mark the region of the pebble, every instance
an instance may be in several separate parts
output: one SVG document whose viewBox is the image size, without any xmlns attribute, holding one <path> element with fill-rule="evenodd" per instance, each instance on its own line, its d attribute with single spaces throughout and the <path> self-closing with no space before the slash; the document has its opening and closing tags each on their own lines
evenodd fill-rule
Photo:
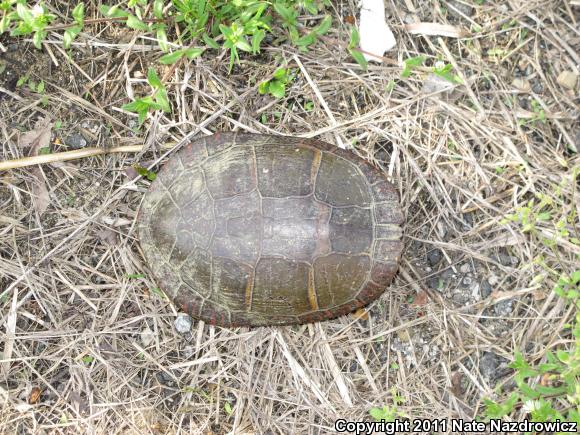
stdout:
<svg viewBox="0 0 580 435">
<path fill-rule="evenodd" d="M 71 148 L 72 149 L 78 149 L 86 147 L 87 143 L 86 139 L 80 134 L 78 133 L 73 133 L 65 138 L 65 144 Z"/>
<path fill-rule="evenodd" d="M 427 255 L 427 259 L 428 263 L 432 266 L 434 266 L 438 264 L 442 258 L 442 253 L 440 249 L 432 249 Z"/>
<path fill-rule="evenodd" d="M 442 290 L 440 289 L 444 286 L 439 284 L 444 282 L 437 276 L 435 276 L 428 279 L 427 282 L 428 287 L 434 290 Z"/>
<path fill-rule="evenodd" d="M 471 265 L 469 263 L 465 263 L 460 266 L 460 272 L 466 274 L 470 272 L 471 270 Z"/>
<path fill-rule="evenodd" d="M 489 282 L 488 279 L 483 279 L 481 282 L 480 286 L 480 290 L 481 298 L 483 299 L 488 298 L 492 291 L 492 287 Z"/>
<path fill-rule="evenodd" d="M 516 257 L 512 256 L 502 253 L 499 254 L 492 257 L 501 264 L 505 266 L 514 266 L 518 264 L 520 260 Z"/>
<path fill-rule="evenodd" d="M 517 78 L 513 80 L 512 85 L 517 89 L 523 92 L 528 92 L 532 89 L 530 83 L 527 79 Z"/>
<path fill-rule="evenodd" d="M 542 93 L 544 88 L 541 82 L 538 81 L 532 85 L 532 91 L 537 94 L 538 94 Z"/>
<path fill-rule="evenodd" d="M 448 2 L 448 5 L 453 7 L 449 7 L 448 9 L 451 14 L 457 16 L 461 16 L 460 14 L 456 12 L 456 10 L 458 11 L 462 14 L 468 17 L 472 16 L 474 12 L 474 8 L 471 6 L 462 2 L 458 1 L 453 1 L 453 0 Z"/>
<path fill-rule="evenodd" d="M 492 287 L 496 286 L 499 282 L 499 278 L 498 276 L 494 274 L 490 274 L 490 275 L 487 279 L 488 282 L 491 287 Z"/>
<path fill-rule="evenodd" d="M 192 319 L 189 315 L 185 314 L 179 314 L 174 323 L 175 328 L 178 333 L 183 334 L 189 333 L 192 327 Z"/>
<path fill-rule="evenodd" d="M 499 365 L 501 364 L 501 358 L 493 352 L 483 352 L 482 356 L 479 363 L 479 369 L 482 376 L 488 380 L 492 380 L 497 378 Z"/>
<path fill-rule="evenodd" d="M 507 299 L 509 300 L 504 300 L 499 302 L 494 305 L 494 311 L 497 316 L 504 317 L 508 316 L 512 313 L 513 309 L 513 303 L 514 303 L 513 299 Z"/>
<path fill-rule="evenodd" d="M 573 72 L 574 71 L 563 71 L 558 75 L 557 79 L 557 83 L 566 88 L 570 89 L 574 89 L 576 85 L 578 74 Z"/>
</svg>

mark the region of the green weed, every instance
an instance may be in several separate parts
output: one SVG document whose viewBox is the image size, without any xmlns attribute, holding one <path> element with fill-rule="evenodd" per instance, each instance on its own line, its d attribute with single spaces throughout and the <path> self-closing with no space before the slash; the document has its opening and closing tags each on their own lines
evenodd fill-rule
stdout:
<svg viewBox="0 0 580 435">
<path fill-rule="evenodd" d="M 275 71 L 272 79 L 261 82 L 258 89 L 260 94 L 270 94 L 276 98 L 284 98 L 286 90 L 286 86 L 294 80 L 295 76 L 292 70 L 288 68 L 280 68 Z"/>
<path fill-rule="evenodd" d="M 123 109 L 138 114 L 139 125 L 141 125 L 145 119 L 147 114 L 150 110 L 162 110 L 165 112 L 170 113 L 171 111 L 166 89 L 153 68 L 149 68 L 147 76 L 147 81 L 153 90 L 152 94 L 144 97 L 138 98 L 132 102 L 122 106 Z"/>
<path fill-rule="evenodd" d="M 527 267 L 540 267 L 540 273 L 536 274 L 529 285 L 536 286 L 550 277 L 553 281 L 552 291 L 566 302 L 564 303 L 576 312 L 570 324 L 564 324 L 560 334 L 569 340 L 559 340 L 559 345 L 554 349 L 548 349 L 545 353 L 542 361 L 527 360 L 521 352 L 517 351 L 510 366 L 515 372 L 516 389 L 507 399 L 496 401 L 485 399 L 484 418 L 501 418 L 510 414 L 516 409 L 523 409 L 533 421 L 544 422 L 557 420 L 575 422 L 580 425 L 580 269 L 570 269 L 567 263 L 561 261 L 562 253 L 557 244 L 565 243 L 580 246 L 580 241 L 577 234 L 578 220 L 576 208 L 567 203 L 568 196 L 563 192 L 566 187 L 575 188 L 580 168 L 572 169 L 570 176 L 551 188 L 550 194 L 538 193 L 524 205 L 518 207 L 515 213 L 506 216 L 501 224 L 515 224 L 522 233 L 539 241 L 547 247 L 547 253 L 537 257 Z M 580 261 L 580 254 L 576 254 L 577 260 Z"/>
</svg>

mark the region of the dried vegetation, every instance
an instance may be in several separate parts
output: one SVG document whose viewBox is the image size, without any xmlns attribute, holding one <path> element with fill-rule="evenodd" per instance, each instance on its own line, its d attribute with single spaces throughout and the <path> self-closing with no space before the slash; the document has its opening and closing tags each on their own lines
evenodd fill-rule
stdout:
<svg viewBox="0 0 580 435">
<path fill-rule="evenodd" d="M 547 349 L 570 347 L 572 338 L 561 326 L 572 321 L 575 311 L 551 290 L 560 275 L 578 268 L 578 188 L 572 174 L 578 166 L 578 84 L 570 82 L 578 72 L 578 8 L 567 1 L 485 1 L 466 9 L 468 2 L 408 1 L 386 6 L 399 45 L 382 62 L 363 72 L 347 53 L 348 35 L 341 23 L 356 15 L 352 1 L 335 8 L 333 29 L 307 53 L 272 44 L 257 57 L 245 55 L 230 75 L 228 54 L 214 51 L 175 67 L 156 64 L 160 51 L 139 33 L 115 23 L 96 23 L 73 44 L 70 62 L 58 39 L 50 34 L 40 52 L 29 42 L 3 37 L 0 58 L 0 142 L 3 161 L 36 154 L 47 148 L 53 153 L 87 145 L 101 148 L 145 144 L 141 152 L 104 155 L 0 173 L 0 356 L 0 432 L 193 433 L 329 433 L 335 419 L 368 420 L 370 408 L 386 406 L 403 416 L 470 418 L 483 415 L 483 398 L 500 398 L 514 388 L 513 371 L 506 366 L 518 349 L 530 360 L 541 361 Z M 230 129 L 321 138 L 348 147 L 383 168 L 398 187 L 407 216 L 404 259 L 396 281 L 368 311 L 368 319 L 351 316 L 320 324 L 292 327 L 224 330 L 195 321 L 191 332 L 181 336 L 174 328 L 176 312 L 152 282 L 136 241 L 135 217 L 148 180 L 135 178 L 134 165 L 156 169 L 168 152 L 163 144 L 181 145 L 188 138 Z M 133 97 L 148 92 L 144 78 L 150 65 L 157 70 L 168 91 L 174 113 L 155 112 L 138 130 L 135 116 L 119 109 Z M 285 63 L 296 73 L 282 100 L 257 93 L 258 84 Z M 465 30 L 469 37 L 455 38 L 409 34 L 404 25 L 422 21 L 448 24 Z M 430 68 L 437 59 L 451 65 L 462 82 L 443 89 L 429 87 Z M 427 60 L 401 80 L 401 61 L 422 54 Z M 533 227 L 526 230 L 516 217 L 525 207 L 532 209 Z M 24 75 L 46 87 L 41 93 L 15 83 Z M 538 193 L 552 201 L 538 210 Z M 524 418 L 524 409 L 515 409 L 511 418 Z M 567 236 L 555 225 L 563 218 Z"/>
</svg>

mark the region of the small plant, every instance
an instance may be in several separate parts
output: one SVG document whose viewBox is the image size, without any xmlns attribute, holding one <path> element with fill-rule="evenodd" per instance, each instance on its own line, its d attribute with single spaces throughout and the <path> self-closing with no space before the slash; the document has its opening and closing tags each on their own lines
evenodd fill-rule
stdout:
<svg viewBox="0 0 580 435">
<path fill-rule="evenodd" d="M 48 13 L 46 6 L 41 2 L 31 8 L 25 2 L 14 0 L 5 0 L 0 5 L 0 11 L 3 11 L 3 15 L 0 21 L 0 34 L 8 30 L 12 21 L 17 23 L 10 33 L 11 36 L 23 36 L 33 34 L 33 42 L 36 48 L 40 49 L 47 34 L 46 29 L 52 21 L 56 18 L 55 15 Z"/>
<path fill-rule="evenodd" d="M 363 70 L 366 70 L 368 66 L 368 62 L 364 56 L 357 48 L 359 44 L 360 40 L 360 36 L 357 28 L 353 26 L 351 29 L 350 41 L 347 48 L 350 54 Z"/>
<path fill-rule="evenodd" d="M 575 341 L 570 350 L 558 349 L 555 355 L 552 351 L 545 352 L 546 362 L 535 365 L 528 363 L 520 352 L 516 352 L 514 360 L 509 366 L 517 371 L 514 379 L 517 386 L 517 391 L 512 393 L 508 399 L 500 403 L 489 399 L 484 399 L 486 419 L 496 419 L 509 415 L 518 404 L 529 414 L 532 421 L 541 422 L 546 422 L 558 420 L 576 422 L 580 426 L 580 312 L 577 312 L 572 330 Z M 578 307 L 578 297 L 576 297 L 574 302 Z M 534 380 L 539 378 L 539 382 Z"/>
<path fill-rule="evenodd" d="M 147 76 L 147 82 L 153 89 L 153 94 L 139 98 L 132 102 L 122 106 L 123 109 L 138 114 L 139 125 L 142 124 L 149 110 L 162 110 L 167 113 L 171 113 L 167 92 L 164 86 L 153 68 L 149 68 Z"/>
<path fill-rule="evenodd" d="M 449 82 L 454 84 L 461 83 L 460 77 L 452 72 L 453 68 L 452 64 L 446 64 L 441 61 L 437 61 L 432 69 L 432 73 L 441 78 Z"/>
<path fill-rule="evenodd" d="M 580 242 L 577 232 L 577 210 L 569 204 L 563 191 L 568 185 L 575 189 L 580 168 L 574 168 L 569 177 L 563 179 L 558 185 L 550 186 L 550 194 L 538 193 L 524 205 L 517 208 L 515 213 L 507 215 L 502 224 L 515 223 L 521 232 L 529 237 L 537 239 L 547 247 L 546 253 L 537 257 L 525 267 L 542 269 L 530 281 L 530 286 L 536 286 L 550 278 L 554 283 L 551 290 L 576 311 L 570 324 L 565 324 L 559 334 L 570 339 L 558 341 L 558 347 L 545 352 L 543 362 L 528 361 L 521 352 L 516 352 L 510 367 L 515 370 L 516 389 L 507 399 L 496 401 L 485 399 L 485 419 L 501 418 L 510 414 L 516 409 L 523 409 L 533 421 L 548 422 L 557 420 L 575 422 L 580 426 L 580 270 L 576 268 L 570 270 L 568 262 L 561 261 L 563 255 L 557 244 L 564 243 L 579 246 Z M 580 254 L 576 254 L 576 258 L 580 262 Z M 551 251 L 554 256 L 547 256 Z"/>
<path fill-rule="evenodd" d="M 134 165 L 133 167 L 137 172 L 140 176 L 142 176 L 146 178 L 150 181 L 154 181 L 158 175 L 154 172 L 149 170 L 148 169 L 138 165 Z"/>
<path fill-rule="evenodd" d="M 75 24 L 71 27 L 65 30 L 63 37 L 63 42 L 64 48 L 68 49 L 76 37 L 82 30 L 84 25 L 85 7 L 82 1 L 81 3 L 77 4 L 73 10 L 72 14 Z"/>
<path fill-rule="evenodd" d="M 381 408 L 374 407 L 369 410 L 369 414 L 377 421 L 382 421 L 391 422 L 395 420 L 399 415 L 398 411 L 396 406 L 390 407 L 386 405 Z"/>
<path fill-rule="evenodd" d="M 398 405 L 402 404 L 405 401 L 394 387 L 390 391 L 392 396 L 393 406 L 386 405 L 382 407 L 374 407 L 369 410 L 369 414 L 377 421 L 383 421 L 390 422 L 395 420 L 395 419 L 403 417 L 403 418 L 407 417 L 404 413 L 398 410 Z"/>
<path fill-rule="evenodd" d="M 292 70 L 288 68 L 280 68 L 275 71 L 272 79 L 261 82 L 258 89 L 260 94 L 270 94 L 276 98 L 283 98 L 285 95 L 287 85 L 294 80 L 294 75 Z"/>
<path fill-rule="evenodd" d="M 403 63 L 403 69 L 401 73 L 401 78 L 406 78 L 410 77 L 412 71 L 417 68 L 423 65 L 423 64 L 425 60 L 425 56 L 421 55 L 419 56 L 413 57 L 405 60 Z"/>
</svg>

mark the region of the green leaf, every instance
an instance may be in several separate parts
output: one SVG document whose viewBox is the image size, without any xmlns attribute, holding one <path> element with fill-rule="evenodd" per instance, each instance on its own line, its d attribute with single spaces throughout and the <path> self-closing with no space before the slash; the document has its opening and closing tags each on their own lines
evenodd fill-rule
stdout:
<svg viewBox="0 0 580 435">
<path fill-rule="evenodd" d="M 27 8 L 24 3 L 19 2 L 16 6 L 16 10 L 18 15 L 22 21 L 30 26 L 33 26 L 34 17 L 30 9 Z"/>
<path fill-rule="evenodd" d="M 11 20 L 9 14 L 5 14 L 0 21 L 0 34 L 5 32 L 8 30 L 10 23 Z"/>
<path fill-rule="evenodd" d="M 157 30 L 156 35 L 158 44 L 160 48 L 165 53 L 168 49 L 168 41 L 165 26 L 161 26 L 157 28 Z"/>
<path fill-rule="evenodd" d="M 269 87 L 269 91 L 274 97 L 278 98 L 282 98 L 285 96 L 286 84 L 280 81 L 275 80 L 270 82 Z"/>
<path fill-rule="evenodd" d="M 541 221 L 551 220 L 551 213 L 549 212 L 542 212 L 537 215 L 537 219 Z"/>
<path fill-rule="evenodd" d="M 162 110 L 167 113 L 171 113 L 170 105 L 169 102 L 166 89 L 164 88 L 159 88 L 156 93 L 155 96 L 155 101 L 160 105 Z"/>
<path fill-rule="evenodd" d="M 283 81 L 287 80 L 288 76 L 288 70 L 284 68 L 279 68 L 274 72 L 273 77 L 274 79 L 279 80 L 283 80 Z"/>
<path fill-rule="evenodd" d="M 129 279 L 138 279 L 146 277 L 143 275 L 145 274 L 137 273 L 135 274 L 126 274 L 126 277 Z M 145 175 L 141 173 L 140 170 L 144 170 L 146 172 L 148 171 L 144 168 L 140 167 L 135 167 L 136 171 L 141 175 Z"/>
<path fill-rule="evenodd" d="M 43 93 L 45 89 L 45 85 L 44 81 L 41 81 L 38 85 L 36 89 L 36 92 L 41 93 Z"/>
<path fill-rule="evenodd" d="M 204 49 L 202 48 L 197 48 L 192 47 L 185 49 L 185 54 L 188 59 L 193 59 L 201 55 L 204 51 Z"/>
<path fill-rule="evenodd" d="M 41 49 L 42 45 L 42 41 L 43 41 L 47 33 L 48 32 L 44 31 L 39 30 L 34 33 L 33 39 L 33 43 L 34 45 L 37 49 Z"/>
<path fill-rule="evenodd" d="M 569 354 L 563 350 L 558 350 L 556 353 L 558 359 L 563 363 L 568 364 L 570 360 L 570 354 Z"/>
<path fill-rule="evenodd" d="M 224 407 L 225 412 L 229 415 L 231 415 L 233 412 L 233 410 L 229 402 L 225 402 Z"/>
<path fill-rule="evenodd" d="M 72 15 L 74 19 L 77 23 L 78 24 L 82 26 L 84 24 L 85 8 L 84 2 L 80 2 L 82 3 L 77 4 L 73 10 Z"/>
<path fill-rule="evenodd" d="M 252 46 L 252 53 L 255 53 L 254 54 L 259 52 L 261 43 L 265 36 L 265 31 L 261 29 L 258 29 L 254 34 L 252 38 L 251 44 Z"/>
<path fill-rule="evenodd" d="M 206 33 L 205 32 L 202 36 L 203 39 L 207 46 L 213 49 L 218 49 L 220 48 L 219 44 Z"/>
<path fill-rule="evenodd" d="M 350 41 L 348 47 L 350 49 L 354 48 L 358 46 L 360 40 L 360 36 L 357 28 L 353 26 L 351 29 Z"/>
<path fill-rule="evenodd" d="M 39 155 L 43 155 L 50 154 L 51 152 L 51 150 L 49 146 L 47 146 L 39 149 Z"/>
<path fill-rule="evenodd" d="M 130 28 L 137 30 L 140 30 L 145 31 L 149 30 L 149 26 L 135 16 L 131 15 L 130 14 L 127 18 L 126 25 Z"/>
<path fill-rule="evenodd" d="M 270 83 L 267 81 L 265 81 L 260 83 L 258 89 L 259 93 L 263 95 L 268 93 Z"/>
<path fill-rule="evenodd" d="M 164 16 L 163 11 L 164 4 L 163 0 L 155 0 L 153 4 L 153 13 L 156 19 L 163 19 Z"/>
<path fill-rule="evenodd" d="M 354 59 L 359 65 L 362 69 L 366 71 L 368 67 L 368 62 L 362 53 L 357 50 L 353 49 L 349 49 L 349 52 Z"/>
<path fill-rule="evenodd" d="M 239 48 L 244 51 L 248 52 L 252 52 L 252 48 L 248 42 L 244 39 L 239 39 L 235 44 L 236 47 Z"/>
<path fill-rule="evenodd" d="M 65 30 L 65 32 L 63 36 L 63 45 L 65 49 L 68 49 L 78 34 L 82 30 L 82 26 L 75 26 Z"/>
<path fill-rule="evenodd" d="M 99 10 L 104 16 L 114 18 L 121 18 L 127 17 L 131 14 L 121 9 L 116 5 L 115 6 L 101 5 L 99 8 Z"/>
<path fill-rule="evenodd" d="M 315 32 L 311 32 L 301 37 L 295 41 L 295 44 L 300 47 L 307 47 L 313 44 L 317 41 L 317 35 Z"/>
<path fill-rule="evenodd" d="M 332 18 L 330 15 L 326 15 L 322 22 L 314 30 L 315 34 L 322 35 L 328 32 L 332 24 Z"/>
<path fill-rule="evenodd" d="M 147 82 L 155 89 L 161 88 L 164 86 L 163 85 L 161 81 L 157 75 L 154 69 L 150 67 L 148 70 L 147 77 Z"/>
<path fill-rule="evenodd" d="M 179 50 L 174 52 L 163 55 L 159 60 L 160 63 L 166 65 L 173 64 L 179 60 L 180 58 L 184 56 L 185 52 L 183 50 Z"/>
</svg>

